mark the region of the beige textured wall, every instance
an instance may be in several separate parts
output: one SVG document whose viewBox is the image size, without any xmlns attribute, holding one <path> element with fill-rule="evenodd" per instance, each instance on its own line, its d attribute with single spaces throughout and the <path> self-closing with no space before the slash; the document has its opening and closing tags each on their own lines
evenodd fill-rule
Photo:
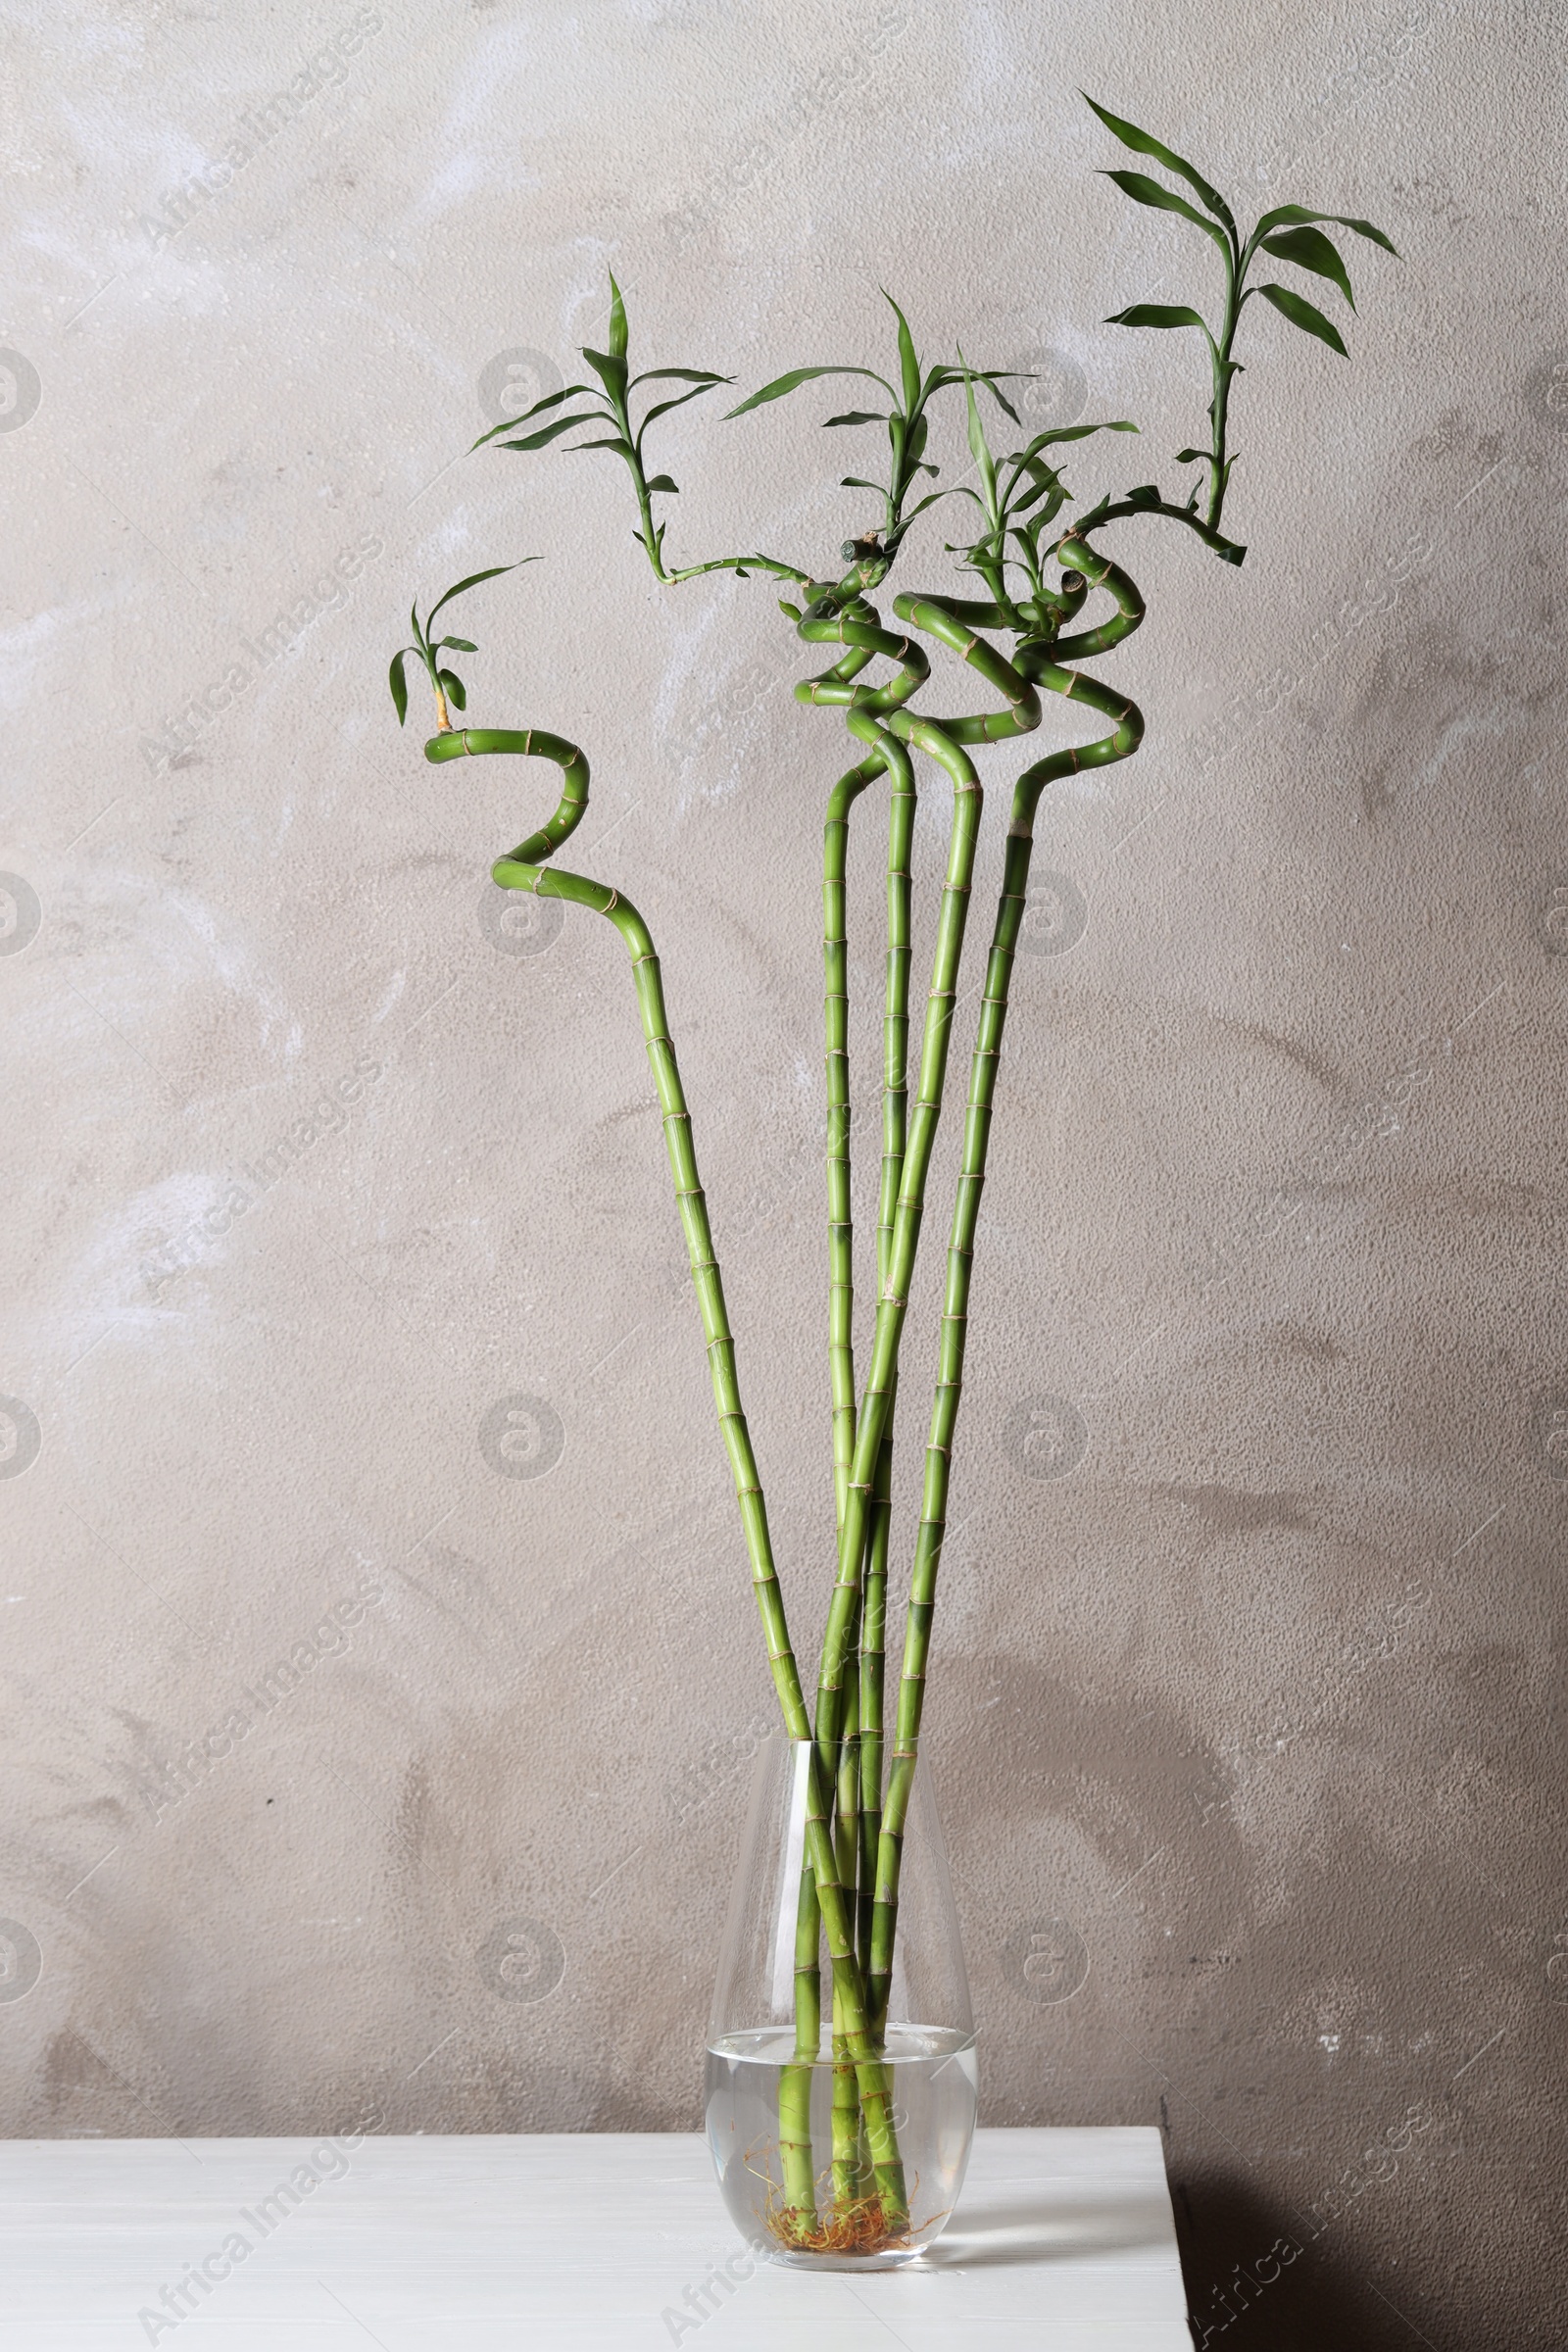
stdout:
<svg viewBox="0 0 1568 2352">
<path fill-rule="evenodd" d="M 1140 639 L 1104 668 L 1149 713 L 1139 760 L 1051 797 L 1038 860 L 1064 879 L 1020 968 L 994 1152 L 930 1722 L 979 2006 L 991 2119 L 1164 2122 L 1199 2315 L 1281 2235 L 1304 2249 L 1226 2333 L 1237 2344 L 1514 2347 L 1557 2342 L 1568 1924 L 1551 1808 L 1562 1785 L 1555 1613 L 1568 1485 L 1561 1102 L 1568 893 L 1559 650 L 1567 404 L 1561 8 L 1181 6 L 640 4 L 224 10 L 16 4 L 7 14 L 6 706 L 0 998 L 7 1040 L 1 1366 L 7 1762 L 0 1872 L 0 2118 L 20 2134 L 319 2131 L 375 2101 L 394 2130 L 692 2127 L 705 2005 L 749 1744 L 771 1707 L 620 948 L 591 917 L 513 930 L 485 868 L 551 805 L 550 770 L 425 767 L 383 684 L 411 595 L 528 552 L 549 559 L 468 602 L 474 715 L 580 738 L 596 769 L 580 862 L 631 890 L 659 934 L 801 1649 L 813 1644 L 829 1572 L 820 1173 L 818 826 L 843 735 L 789 698 L 802 659 L 763 583 L 654 587 L 612 461 L 463 456 L 494 393 L 603 334 L 606 264 L 623 278 L 645 362 L 716 364 L 751 384 L 800 360 L 884 358 L 883 281 L 932 347 L 1042 368 L 1042 400 L 1144 420 L 1143 454 L 1076 462 L 1083 487 L 1161 473 L 1202 423 L 1191 350 L 1098 323 L 1125 301 L 1207 290 L 1200 240 L 1116 197 L 1078 84 L 1160 128 L 1250 208 L 1290 198 L 1372 214 L 1405 259 L 1356 249 L 1352 368 L 1261 317 L 1236 402 L 1238 575 L 1149 524 L 1118 539 L 1152 607 Z M 737 425 L 689 408 L 668 434 L 680 552 L 747 539 L 818 563 L 868 515 L 810 395 Z M 875 1054 L 877 857 L 868 824 L 856 877 L 857 1043 Z M 357 23 L 292 120 L 255 113 Z M 928 1381 L 936 1267 L 918 1302 L 910 1389 Z M 929 884 L 944 833 L 933 792 L 916 846 Z M 950 577 L 933 529 L 906 584 Z"/>
</svg>

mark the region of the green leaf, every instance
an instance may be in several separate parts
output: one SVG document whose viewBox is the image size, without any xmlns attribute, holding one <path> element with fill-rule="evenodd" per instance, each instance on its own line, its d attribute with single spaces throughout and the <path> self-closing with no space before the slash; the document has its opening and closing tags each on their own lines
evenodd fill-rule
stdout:
<svg viewBox="0 0 1568 2352">
<path fill-rule="evenodd" d="M 619 435 L 578 445 L 578 451 L 609 449 L 632 464 L 636 464 L 636 453 L 628 442 Z"/>
<path fill-rule="evenodd" d="M 1148 155 L 1184 179 L 1198 194 L 1207 210 L 1222 223 L 1234 242 L 1237 236 L 1235 221 L 1222 197 L 1193 167 L 1160 142 L 1126 120 L 1117 117 L 1081 92 L 1091 109 L 1120 142 L 1133 151 Z"/>
<path fill-rule="evenodd" d="M 400 725 L 406 722 L 408 704 L 408 688 L 404 670 L 404 664 L 407 654 L 417 649 L 406 648 L 399 651 L 392 659 L 389 673 L 389 683 Z"/>
<path fill-rule="evenodd" d="M 624 366 L 628 345 L 628 325 L 622 297 L 612 273 L 611 273 L 612 304 L 610 316 L 609 356 L 622 364 L 622 382 L 624 382 Z"/>
<path fill-rule="evenodd" d="M 451 704 L 460 711 L 466 709 L 466 691 L 461 680 L 453 670 L 442 667 L 438 672 L 439 680 Z"/>
<path fill-rule="evenodd" d="M 612 354 L 602 354 L 584 346 L 581 355 L 599 376 L 612 405 L 623 407 L 627 394 L 627 368 L 624 357 Z"/>
<path fill-rule="evenodd" d="M 532 561 L 543 560 L 536 557 L 528 557 L 512 564 L 490 567 L 468 576 L 448 590 L 430 610 L 426 621 L 426 634 L 432 626 L 436 615 L 446 603 L 474 586 Z"/>
<path fill-rule="evenodd" d="M 1131 489 L 1124 494 L 1127 503 L 1147 506 L 1160 504 L 1160 493 L 1157 484 L 1144 484 Z"/>
<path fill-rule="evenodd" d="M 849 487 L 858 487 L 882 496 L 886 496 L 885 485 L 867 480 L 862 477 L 842 477 L 840 486 Z"/>
<path fill-rule="evenodd" d="M 1016 410 L 1004 394 L 999 389 L 996 372 L 984 373 L 977 371 L 975 380 L 984 384 L 998 404 L 1015 425 L 1020 422 Z"/>
<path fill-rule="evenodd" d="M 919 408 L 921 400 L 921 378 L 911 334 L 905 315 L 898 303 L 881 288 L 898 320 L 898 341 L 904 408 L 906 416 L 912 416 Z"/>
<path fill-rule="evenodd" d="M 1102 430 L 1138 432 L 1140 428 L 1130 420 L 1107 420 L 1102 422 L 1048 428 L 1034 437 L 1023 452 L 1011 456 L 1006 462 L 1026 465 L 1046 446 L 1081 439 Z"/>
<path fill-rule="evenodd" d="M 1312 226 L 1301 226 L 1272 233 L 1262 240 L 1264 250 L 1311 272 L 1330 279 L 1339 286 L 1352 310 L 1355 306 L 1350 281 L 1340 255 L 1329 239 Z"/>
<path fill-rule="evenodd" d="M 824 429 L 842 426 L 853 426 L 877 421 L 887 421 L 885 413 L 851 411 L 824 420 Z"/>
<path fill-rule="evenodd" d="M 1208 462 L 1211 453 L 1192 448 L 1188 448 L 1176 453 L 1174 462 L 1178 464 L 1193 462 Z"/>
<path fill-rule="evenodd" d="M 994 527 L 1000 521 L 996 466 L 984 432 L 975 396 L 972 377 L 965 376 L 967 441 L 980 475 L 985 511 Z"/>
<path fill-rule="evenodd" d="M 1361 219 L 1317 212 L 1295 205 L 1286 205 L 1270 212 L 1259 220 L 1253 232 L 1254 244 L 1278 227 L 1324 222 L 1343 226 L 1377 244 L 1396 258 L 1399 258 L 1391 240 L 1371 222 Z"/>
<path fill-rule="evenodd" d="M 904 516 L 886 544 L 885 552 L 891 552 L 907 532 L 914 519 L 931 506 L 943 498 L 954 494 L 952 490 L 929 492 Z M 870 487 L 874 485 L 857 485 Z"/>
<path fill-rule="evenodd" d="M 709 383 L 702 383 L 683 393 L 656 404 L 649 409 L 643 419 L 641 430 L 646 430 L 647 425 L 661 416 L 702 395 L 713 387 Z"/>
<path fill-rule="evenodd" d="M 1348 351 L 1337 329 L 1324 314 L 1288 288 L 1275 283 L 1267 283 L 1253 289 L 1264 297 L 1287 318 L 1303 330 L 1317 337 L 1341 356 L 1348 357 Z"/>
<path fill-rule="evenodd" d="M 1143 173 L 1117 169 L 1104 172 L 1123 192 L 1142 205 L 1177 214 L 1199 227 L 1228 254 L 1230 249 L 1223 230 L 1183 199 Z"/>
<path fill-rule="evenodd" d="M 677 379 L 694 383 L 712 384 L 732 381 L 736 379 L 710 371 L 672 367 L 646 370 L 631 378 L 632 387 L 648 381 Z"/>
<path fill-rule="evenodd" d="M 779 609 L 784 614 L 795 622 L 799 622 L 803 616 L 802 608 L 793 603 L 781 598 L 777 600 Z"/>
<path fill-rule="evenodd" d="M 1209 331 L 1202 316 L 1190 306 L 1141 303 L 1107 318 L 1106 322 L 1132 327 L 1166 329 L 1196 325 L 1208 337 Z"/>
<path fill-rule="evenodd" d="M 505 420 L 480 436 L 471 446 L 470 453 L 526 420 L 558 406 L 564 401 L 578 395 L 597 397 L 596 388 L 582 384 L 572 384 L 544 397 L 518 416 Z"/>
<path fill-rule="evenodd" d="M 607 420 L 602 414 L 590 412 L 582 415 L 565 417 L 558 417 L 529 435 L 501 443 L 502 448 L 522 451 L 531 451 L 541 448 L 575 426 L 596 424 Z"/>
<path fill-rule="evenodd" d="M 866 377 L 878 383 L 889 392 L 890 398 L 897 398 L 892 386 L 872 370 L 856 367 L 808 367 L 792 370 L 769 383 L 726 414 L 725 420 L 738 416 L 771 401 L 785 396 L 806 382 L 830 375 L 854 375 Z"/>
<path fill-rule="evenodd" d="M 467 653 L 475 653 L 478 649 L 474 643 L 452 636 L 447 636 L 440 640 L 437 650 L 456 650 Z"/>
<path fill-rule="evenodd" d="M 678 494 L 678 486 L 668 474 L 660 474 L 647 483 L 649 493 L 658 492 Z"/>
</svg>

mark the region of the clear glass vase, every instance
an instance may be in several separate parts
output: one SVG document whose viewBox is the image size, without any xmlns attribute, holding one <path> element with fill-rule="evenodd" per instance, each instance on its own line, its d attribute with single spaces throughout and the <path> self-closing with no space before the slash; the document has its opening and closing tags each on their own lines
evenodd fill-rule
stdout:
<svg viewBox="0 0 1568 2352">
<path fill-rule="evenodd" d="M 888 1969 L 889 1905 L 878 1905 L 871 1798 L 889 1798 L 850 1744 L 838 1780 L 839 1807 L 832 1825 L 861 1969 L 869 2037 L 854 2053 L 806 1859 L 810 1743 L 774 1736 L 760 1742 L 710 2022 L 706 2104 L 708 2137 L 724 2201 L 743 2235 L 767 2258 L 799 2268 L 874 2269 L 906 2263 L 930 2245 L 950 2218 L 964 2176 L 975 2123 L 977 2075 L 969 1993 L 942 1835 L 923 1757 L 908 1787 Z M 887 1886 L 890 1841 L 882 1841 L 881 1888 Z"/>
</svg>

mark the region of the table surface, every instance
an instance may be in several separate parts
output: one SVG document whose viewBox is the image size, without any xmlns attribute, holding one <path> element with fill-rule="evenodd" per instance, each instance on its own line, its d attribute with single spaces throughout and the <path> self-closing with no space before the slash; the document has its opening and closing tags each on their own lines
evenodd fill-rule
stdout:
<svg viewBox="0 0 1568 2352">
<path fill-rule="evenodd" d="M 195 2352 L 518 2352 L 561 2345 L 572 2352 L 655 2352 L 673 2343 L 712 2352 L 1192 2352 L 1159 2134 L 1152 2128 L 980 2131 L 955 2220 L 925 2259 L 892 2274 L 803 2273 L 751 2262 L 721 2204 L 703 2138 L 693 2135 L 365 2136 L 347 2152 L 304 2139 L 0 2141 L 0 2344 L 6 2352 L 114 2352 L 150 2343 Z M 172 2320 L 160 2297 L 205 2261 L 219 2280 L 205 2297 L 185 2287 L 186 2315 Z M 296 2205 L 277 2197 L 260 2228 L 257 2208 L 299 2169 Z M 701 2288 L 728 2258 L 730 2289 Z M 220 2250 L 237 2232 L 250 2249 L 239 2261 Z"/>
</svg>

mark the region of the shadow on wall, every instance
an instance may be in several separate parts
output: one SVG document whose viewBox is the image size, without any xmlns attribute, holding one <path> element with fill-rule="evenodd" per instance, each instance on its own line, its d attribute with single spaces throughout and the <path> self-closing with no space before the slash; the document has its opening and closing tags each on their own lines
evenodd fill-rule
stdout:
<svg viewBox="0 0 1568 2352">
<path fill-rule="evenodd" d="M 1166 2151 L 1193 2337 L 1198 2352 L 1408 2352 L 1432 2340 L 1404 2319 L 1352 2268 L 1343 2250 L 1330 2243 L 1309 2243 L 1309 2231 L 1283 2202 L 1271 2200 L 1250 2179 L 1201 2168 Z"/>
</svg>

